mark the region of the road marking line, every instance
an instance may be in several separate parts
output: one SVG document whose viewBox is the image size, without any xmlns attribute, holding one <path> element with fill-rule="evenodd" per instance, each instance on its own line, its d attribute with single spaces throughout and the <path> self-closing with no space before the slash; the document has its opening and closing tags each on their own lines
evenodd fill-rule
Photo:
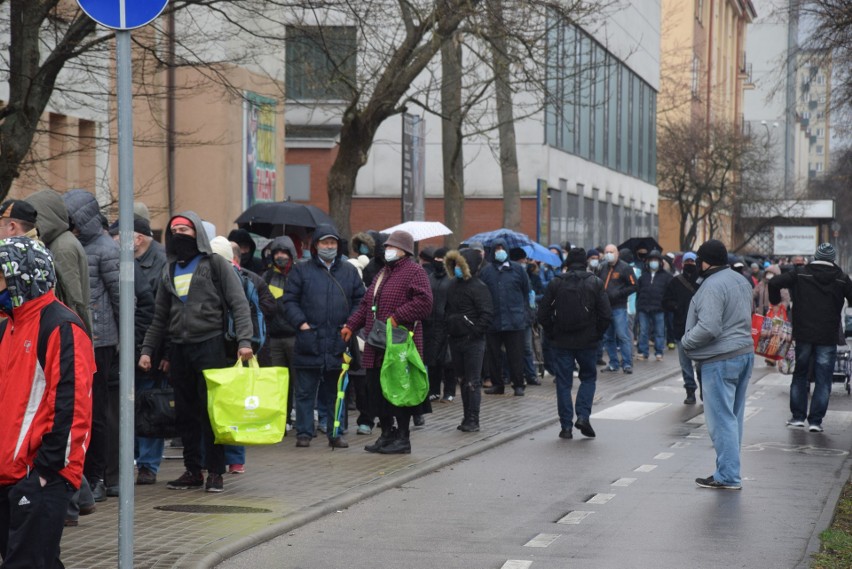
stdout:
<svg viewBox="0 0 852 569">
<path fill-rule="evenodd" d="M 691 443 L 687 442 L 675 442 L 669 447 L 672 448 L 683 448 L 687 447 L 691 445 Z"/>
<path fill-rule="evenodd" d="M 675 454 L 676 453 L 666 452 L 662 452 L 653 457 L 656 460 L 665 460 L 670 458 L 674 456 Z"/>
<path fill-rule="evenodd" d="M 657 468 L 657 465 L 649 464 L 644 464 L 634 469 L 634 472 L 650 472 Z"/>
<path fill-rule="evenodd" d="M 591 418 L 598 419 L 629 420 L 639 420 L 647 417 L 671 405 L 670 403 L 645 402 L 635 401 L 627 401 L 598 412 L 591 415 Z"/>
<path fill-rule="evenodd" d="M 555 540 L 562 536 L 559 534 L 551 534 L 541 533 L 536 536 L 526 543 L 523 547 L 545 548 L 552 544 Z"/>
<path fill-rule="evenodd" d="M 579 525 L 585 518 L 594 513 L 595 512 L 589 511 L 572 511 L 567 514 L 557 521 L 556 523 L 561 524 Z"/>
<path fill-rule="evenodd" d="M 620 478 L 611 484 L 612 486 L 625 487 L 629 486 L 630 485 L 638 479 L 634 478 Z"/>
<path fill-rule="evenodd" d="M 608 502 L 614 498 L 615 494 L 598 493 L 591 497 L 586 503 L 591 504 L 604 504 Z"/>
<path fill-rule="evenodd" d="M 529 569 L 532 564 L 532 560 L 508 560 L 502 565 L 501 569 Z"/>
</svg>

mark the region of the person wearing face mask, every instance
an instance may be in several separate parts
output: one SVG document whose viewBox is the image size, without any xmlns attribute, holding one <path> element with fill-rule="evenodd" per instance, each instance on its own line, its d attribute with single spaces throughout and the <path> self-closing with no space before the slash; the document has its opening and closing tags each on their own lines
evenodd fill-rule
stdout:
<svg viewBox="0 0 852 569">
<path fill-rule="evenodd" d="M 686 395 L 684 404 L 691 405 L 696 403 L 695 393 L 697 389 L 696 376 L 693 363 L 687 356 L 681 341 L 685 331 L 686 320 L 691 300 L 698 288 L 698 278 L 697 255 L 693 252 L 687 252 L 683 255 L 682 264 L 682 272 L 671 280 L 665 290 L 663 298 L 663 306 L 665 310 L 673 315 L 673 328 Z"/>
<path fill-rule="evenodd" d="M 528 309 L 530 302 L 530 283 L 523 266 L 509 259 L 506 243 L 501 239 L 495 239 L 492 243 L 492 261 L 482 269 L 480 278 L 488 287 L 491 292 L 494 314 L 487 336 L 487 355 L 489 374 L 493 386 L 485 390 L 486 394 L 504 394 L 502 348 L 505 347 L 511 382 L 515 396 L 523 396 L 525 391 L 523 373 L 525 353 L 525 333 L 529 322 Z"/>
<path fill-rule="evenodd" d="M 244 229 L 235 229 L 230 232 L 228 236 L 228 240 L 237 243 L 240 248 L 240 268 L 251 271 L 256 274 L 262 274 L 263 268 L 260 260 L 255 258 L 256 244 L 248 231 Z"/>
<path fill-rule="evenodd" d="M 604 335 L 604 345 L 608 354 L 609 363 L 601 372 L 618 372 L 620 365 L 626 375 L 632 373 L 632 355 L 633 347 L 632 336 L 628 327 L 628 298 L 637 291 L 637 284 L 633 269 L 625 262 L 619 258 L 619 252 L 615 244 L 607 244 L 604 250 L 604 263 L 599 272 L 599 278 L 604 281 L 604 288 L 610 301 L 612 321 Z M 622 358 L 619 365 L 619 353 Z"/>
<path fill-rule="evenodd" d="M 351 255 L 348 260 L 358 271 L 363 280 L 363 272 L 369 264 L 372 256 L 375 243 L 374 239 L 367 233 L 360 232 L 354 235 L 351 240 L 351 246 L 350 251 Z"/>
<path fill-rule="evenodd" d="M 364 294 L 363 282 L 354 267 L 341 259 L 340 237 L 336 229 L 329 225 L 321 225 L 316 228 L 310 249 L 312 258 L 296 265 L 291 272 L 284 297 L 285 314 L 290 325 L 297 329 L 292 366 L 297 370 L 295 394 L 296 426 L 296 447 L 308 447 L 314 435 L 314 410 L 318 395 L 328 409 L 333 410 L 337 392 L 337 383 L 347 345 L 341 338 L 340 330 L 359 305 Z M 328 439 L 328 446 L 334 448 L 348 448 L 348 444 L 341 434 L 334 435 L 334 412 L 327 412 L 325 429 Z"/>
<path fill-rule="evenodd" d="M 463 432 L 475 432 L 480 430 L 481 374 L 485 353 L 486 343 L 485 336 L 493 317 L 493 307 L 489 288 L 477 277 L 482 261 L 482 253 L 472 249 L 466 249 L 462 251 L 450 251 L 444 258 L 447 273 L 451 274 L 445 314 L 454 374 L 459 379 L 463 408 L 463 420 L 457 429 Z"/>
<path fill-rule="evenodd" d="M 414 261 L 414 239 L 407 231 L 394 231 L 384 243 L 384 267 L 376 276 L 357 308 L 340 332 L 342 339 L 347 342 L 362 329 L 368 336 L 374 325 L 382 325 L 389 320 L 393 327 L 402 326 L 414 334 L 414 341 L 421 356 L 423 352 L 423 330 L 422 321 L 431 314 L 433 299 L 428 277 L 422 267 Z M 427 397 L 420 405 L 412 407 L 396 407 L 384 398 L 380 381 L 384 352 L 367 343 L 364 350 L 362 365 L 366 370 L 367 389 L 372 415 L 379 418 L 382 434 L 374 444 L 365 446 L 365 451 L 383 454 L 407 454 L 411 452 L 410 432 L 411 420 L 414 415 L 432 411 Z M 398 427 L 392 427 L 395 418 Z"/>
<path fill-rule="evenodd" d="M 656 361 L 662 361 L 663 353 L 666 348 L 665 335 L 665 314 L 662 303 L 665 290 L 673 276 L 662 267 L 662 254 L 658 250 L 653 250 L 648 254 L 646 265 L 647 269 L 639 279 L 637 294 L 637 311 L 639 319 L 640 332 L 637 347 L 638 352 L 637 359 L 645 360 L 649 359 L 649 336 L 653 327 Z"/>
<path fill-rule="evenodd" d="M 765 316 L 771 307 L 774 306 L 769 300 L 769 282 L 773 279 L 781 274 L 781 268 L 777 265 L 769 265 L 765 270 L 763 276 L 754 289 L 753 294 L 755 305 L 755 313 Z M 790 291 L 784 288 L 781 292 L 781 303 L 787 311 L 790 307 Z"/>
<path fill-rule="evenodd" d="M 444 247 L 432 250 L 431 270 L 428 274 L 433 297 L 433 305 L 430 317 L 423 321 L 424 337 L 424 363 L 427 367 L 430 385 L 429 396 L 430 401 L 442 400 L 447 403 L 454 401 L 456 389 L 456 380 L 451 368 L 452 364 L 450 357 L 445 317 L 445 312 L 451 280 L 448 275 L 444 263 L 444 257 L 448 250 Z M 441 392 L 443 386 L 443 398 Z"/>
<path fill-rule="evenodd" d="M 591 248 L 586 252 L 587 258 L 587 267 L 589 272 L 596 275 L 600 272 L 601 264 L 601 255 L 599 251 L 595 248 Z"/>
</svg>

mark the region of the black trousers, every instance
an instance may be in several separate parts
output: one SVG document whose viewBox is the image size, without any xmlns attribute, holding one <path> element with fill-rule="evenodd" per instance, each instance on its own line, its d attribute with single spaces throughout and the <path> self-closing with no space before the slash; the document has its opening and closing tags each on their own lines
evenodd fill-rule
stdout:
<svg viewBox="0 0 852 569">
<path fill-rule="evenodd" d="M 116 354 L 115 346 L 95 348 L 94 352 L 96 368 L 93 378 L 92 389 L 92 431 L 91 442 L 87 450 L 84 466 L 84 473 L 87 479 L 93 484 L 98 480 L 104 480 L 106 475 L 107 456 L 109 445 L 109 425 L 108 421 L 109 411 L 109 393 L 108 384 L 110 371 Z"/>
<path fill-rule="evenodd" d="M 177 425 L 184 445 L 183 452 L 185 469 L 196 474 L 205 467 L 212 474 L 223 474 L 225 469 L 224 446 L 214 444 L 214 437 L 208 413 L 206 384 L 202 370 L 232 367 L 234 362 L 228 357 L 225 347 L 224 337 L 220 335 L 215 338 L 195 344 L 172 344 L 169 379 L 175 391 L 175 406 Z M 202 445 L 204 445 L 204 463 L 202 459 Z"/>
<path fill-rule="evenodd" d="M 495 386 L 503 385 L 503 371 L 501 351 L 501 347 L 505 347 L 508 363 L 510 380 L 513 387 L 524 387 L 523 370 L 526 340 L 524 330 L 511 331 L 488 332 L 486 336 L 487 353 L 491 383 Z"/>
<path fill-rule="evenodd" d="M 61 569 L 65 566 L 59 561 L 60 545 L 67 508 L 75 489 L 63 479 L 58 477 L 41 488 L 37 471 L 31 471 L 30 476 L 19 481 L 13 485 L 0 487 L 0 554 L 3 560 L 2 569 Z"/>
</svg>

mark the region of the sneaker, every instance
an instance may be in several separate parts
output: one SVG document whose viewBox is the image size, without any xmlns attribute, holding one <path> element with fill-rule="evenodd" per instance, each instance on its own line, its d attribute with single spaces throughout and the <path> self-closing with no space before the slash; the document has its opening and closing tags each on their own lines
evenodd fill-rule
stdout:
<svg viewBox="0 0 852 569">
<path fill-rule="evenodd" d="M 455 400 L 453 395 L 446 395 L 441 398 L 441 402 L 444 403 L 451 403 Z"/>
<path fill-rule="evenodd" d="M 559 433 L 559 438 L 564 439 L 573 439 L 572 429 L 562 429 Z"/>
<path fill-rule="evenodd" d="M 673 342 L 669 342 L 667 345 L 668 350 L 673 350 L 676 348 L 676 344 Z"/>
<path fill-rule="evenodd" d="M 603 373 L 616 373 L 620 370 L 616 367 L 612 367 L 608 366 L 600 370 L 602 374 Z"/>
<path fill-rule="evenodd" d="M 663 355 L 661 354 L 657 354 L 656 357 L 656 361 L 662 361 L 663 359 Z"/>
<path fill-rule="evenodd" d="M 223 482 L 223 478 L 221 474 L 210 473 L 207 478 L 207 481 L 205 487 L 206 492 L 216 493 L 220 493 L 224 491 Z"/>
<path fill-rule="evenodd" d="M 298 435 L 295 447 L 309 447 L 311 442 L 311 437 L 307 435 Z"/>
<path fill-rule="evenodd" d="M 824 430 L 821 424 L 810 424 L 808 430 L 811 432 L 823 432 Z"/>
<path fill-rule="evenodd" d="M 228 474 L 244 474 L 246 471 L 244 464 L 232 464 L 228 466 Z"/>
<path fill-rule="evenodd" d="M 628 374 L 632 374 L 633 372 L 633 370 L 631 366 L 625 366 L 623 369 L 623 373 Z"/>
<path fill-rule="evenodd" d="M 145 467 L 140 467 L 137 474 L 136 483 L 138 485 L 151 485 L 156 483 L 156 473 Z"/>
<path fill-rule="evenodd" d="M 787 427 L 788 426 L 793 427 L 805 427 L 805 420 L 791 419 L 786 422 Z"/>
<path fill-rule="evenodd" d="M 361 424 L 363 425 L 358 425 L 356 432 L 357 435 L 371 435 L 372 433 L 372 428 L 368 425 Z"/>
<path fill-rule="evenodd" d="M 328 446 L 332 448 L 349 448 L 349 443 L 341 436 L 337 436 L 339 437 L 329 439 Z"/>
<path fill-rule="evenodd" d="M 704 488 L 716 489 L 737 490 L 741 490 L 743 486 L 732 484 L 726 484 L 715 480 L 713 476 L 705 478 L 696 478 L 695 481 L 698 486 Z"/>
<path fill-rule="evenodd" d="M 413 415 L 413 425 L 416 427 L 420 427 L 425 426 L 426 422 L 425 423 L 425 419 L 422 414 L 417 414 Z"/>
<path fill-rule="evenodd" d="M 436 394 L 433 394 L 429 395 L 429 401 L 437 401 L 439 398 L 440 400 L 440 395 Z"/>
<path fill-rule="evenodd" d="M 641 354 L 637 354 L 634 358 L 640 361 L 644 361 L 648 360 L 648 356 Z"/>
<path fill-rule="evenodd" d="M 199 488 L 204 485 L 204 479 L 201 472 L 193 473 L 189 471 L 185 471 L 179 478 L 168 482 L 166 486 L 169 489 L 183 490 L 190 489 Z"/>
</svg>

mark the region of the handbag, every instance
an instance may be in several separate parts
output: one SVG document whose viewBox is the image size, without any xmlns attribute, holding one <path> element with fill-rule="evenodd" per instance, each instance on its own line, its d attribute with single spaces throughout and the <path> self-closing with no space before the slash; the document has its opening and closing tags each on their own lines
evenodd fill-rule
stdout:
<svg viewBox="0 0 852 569">
<path fill-rule="evenodd" d="M 765 317 L 758 314 L 752 314 L 752 335 L 755 354 L 773 360 L 784 360 L 792 344 L 792 325 L 786 318 L 786 308 L 782 305 L 772 307 Z"/>
<path fill-rule="evenodd" d="M 233 367 L 203 370 L 208 392 L 208 411 L 215 444 L 250 445 L 273 444 L 281 441 L 285 433 L 289 373 L 286 367 L 260 367 L 256 358 L 252 358 L 246 367 L 239 359 Z"/>
<path fill-rule="evenodd" d="M 413 339 L 413 333 L 406 332 L 406 338 L 404 342 L 398 343 L 394 341 L 390 322 L 386 322 L 386 336 L 388 340 L 380 374 L 380 382 L 383 395 L 388 402 L 398 407 L 412 407 L 420 404 L 425 400 L 428 392 L 429 384 L 427 371 L 418 352 Z"/>
<path fill-rule="evenodd" d="M 395 328 L 387 325 L 389 321 L 383 320 L 374 320 L 373 326 L 366 340 L 367 344 L 381 350 L 386 349 L 388 334 L 387 330 L 390 329 L 393 342 L 396 344 L 404 343 L 409 334 L 407 329 L 400 326 Z"/>
<path fill-rule="evenodd" d="M 174 390 L 169 387 L 142 390 L 135 394 L 135 436 L 160 439 L 173 438 L 180 436 L 177 429 L 176 419 Z"/>
</svg>

